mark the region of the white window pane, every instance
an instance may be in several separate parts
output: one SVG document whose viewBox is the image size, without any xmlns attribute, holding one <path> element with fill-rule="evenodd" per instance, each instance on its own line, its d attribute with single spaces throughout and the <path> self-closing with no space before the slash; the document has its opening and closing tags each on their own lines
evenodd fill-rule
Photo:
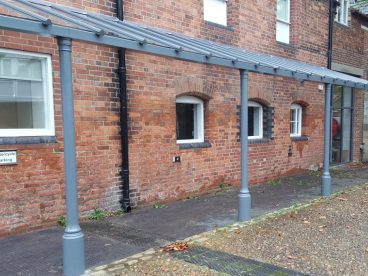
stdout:
<svg viewBox="0 0 368 276">
<path fill-rule="evenodd" d="M 254 127 L 254 136 L 260 136 L 260 108 L 258 107 L 254 107 L 254 119 L 253 117 L 254 123 L 253 121 Z"/>
<path fill-rule="evenodd" d="M 0 102 L 6 101 L 10 101 L 14 98 L 15 92 L 14 82 L 11 80 L 4 79 L 0 79 Z"/>
<path fill-rule="evenodd" d="M 11 57 L 7 55 L 0 55 L 0 78 L 11 78 L 20 79 L 35 80 L 42 81 L 42 61 L 38 59 L 17 58 Z"/>
<path fill-rule="evenodd" d="M 289 22 L 289 0 L 277 0 L 277 19 L 283 20 L 284 21 Z"/>
<path fill-rule="evenodd" d="M 287 23 L 279 21 L 277 21 L 276 24 L 276 39 L 277 41 L 289 44 L 290 42 L 290 38 L 289 40 L 290 34 L 290 25 Z"/>
<path fill-rule="evenodd" d="M 19 129 L 46 128 L 46 120 L 45 116 L 46 106 L 46 99 L 44 99 L 43 87 L 42 83 L 38 82 L 15 80 L 0 80 L 0 87 L 0 128 L 9 129 Z M 10 86 L 14 89 L 11 94 L 7 91 Z"/>
<path fill-rule="evenodd" d="M 296 118 L 295 114 L 296 112 L 295 113 L 296 110 L 295 109 L 291 109 L 290 112 L 290 120 L 291 122 L 295 122 Z"/>
<path fill-rule="evenodd" d="M 54 135 L 54 124 L 53 103 L 52 99 L 53 95 L 51 81 L 52 81 L 51 72 L 51 60 L 48 56 L 39 54 L 32 54 L 24 52 L 7 50 L 0 50 L 0 137 L 33 136 L 37 136 Z"/>
<path fill-rule="evenodd" d="M 225 0 L 205 0 L 203 1 L 204 15 L 204 20 L 212 22 L 226 26 L 227 24 L 227 4 Z"/>
<path fill-rule="evenodd" d="M 263 128 L 262 107 L 258 106 L 250 105 L 248 108 L 248 137 L 255 138 L 261 138 L 263 130 Z"/>
<path fill-rule="evenodd" d="M 340 0 L 340 5 L 337 9 L 337 14 L 335 18 L 336 21 L 342 24 L 347 25 L 348 23 L 348 18 L 349 12 L 348 14 L 349 8 L 349 1 L 347 0 Z"/>
<path fill-rule="evenodd" d="M 298 105 L 295 104 L 291 106 L 290 113 L 290 135 L 293 136 L 299 136 L 301 135 L 302 111 L 302 107 Z"/>
<path fill-rule="evenodd" d="M 291 134 L 295 134 L 296 130 L 295 129 L 295 122 L 290 122 L 290 132 Z"/>
<path fill-rule="evenodd" d="M 198 104 L 194 104 L 196 105 L 193 105 L 193 135 L 194 139 L 198 139 L 198 108 L 199 110 Z"/>
</svg>

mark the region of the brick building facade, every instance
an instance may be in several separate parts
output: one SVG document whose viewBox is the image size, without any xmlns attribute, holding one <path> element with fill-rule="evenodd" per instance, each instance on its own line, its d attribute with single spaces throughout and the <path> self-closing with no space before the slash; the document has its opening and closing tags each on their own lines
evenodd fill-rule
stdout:
<svg viewBox="0 0 368 276">
<path fill-rule="evenodd" d="M 130 181 L 131 200 L 135 206 L 157 201 L 174 200 L 213 189 L 223 183 L 239 186 L 240 180 L 239 103 L 239 71 L 217 66 L 198 64 L 145 54 L 127 51 L 126 62 L 127 73 Z M 328 24 L 328 1 L 312 0 L 291 1 L 289 19 L 289 43 L 277 41 L 276 0 L 253 1 L 251 5 L 245 1 L 227 1 L 227 26 L 204 20 L 204 1 L 158 1 L 124 0 L 125 19 L 131 21 L 264 53 L 286 57 L 326 67 Z M 0 235 L 33 230 L 42 227 L 53 225 L 58 217 L 65 214 L 65 192 L 63 172 L 63 136 L 61 112 L 58 52 L 56 39 L 0 30 L 0 48 L 25 52 L 46 54 L 51 57 L 55 135 L 43 137 L 0 137 L 0 150 L 17 150 L 18 165 L 0 166 Z M 80 214 L 85 217 L 93 208 L 118 209 L 121 192 L 121 157 L 117 63 L 117 49 L 75 42 L 73 46 L 73 63 Z M 324 90 L 318 83 L 302 82 L 286 78 L 251 73 L 249 79 L 249 100 L 259 107 L 263 115 L 259 128 L 263 135 L 257 139 L 250 139 L 249 158 L 250 183 L 254 184 L 306 169 L 318 169 L 322 166 L 323 146 Z M 360 17 L 351 16 L 348 27 L 335 27 L 334 67 L 343 68 L 357 67 L 361 69 L 367 64 L 360 63 L 367 45 L 360 42 L 368 34 L 360 30 Z M 204 143 L 177 144 L 177 99 L 186 96 L 194 97 L 203 101 L 204 117 Z M 360 143 L 362 143 L 363 93 L 357 90 L 354 97 L 352 158 L 348 161 L 361 161 Z M 51 1 L 109 15 L 115 15 L 115 1 Z M 291 138 L 290 108 L 295 104 L 301 108 L 301 132 Z M 181 162 L 173 162 L 173 156 L 180 156 Z"/>
</svg>

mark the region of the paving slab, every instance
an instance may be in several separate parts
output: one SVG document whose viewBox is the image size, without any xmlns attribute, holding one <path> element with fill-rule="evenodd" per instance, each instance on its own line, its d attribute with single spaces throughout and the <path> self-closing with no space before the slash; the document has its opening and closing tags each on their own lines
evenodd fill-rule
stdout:
<svg viewBox="0 0 368 276">
<path fill-rule="evenodd" d="M 87 268 L 109 263 L 141 252 L 150 248 L 157 248 L 175 240 L 182 239 L 219 227 L 236 222 L 237 189 L 227 188 L 204 196 L 191 198 L 169 204 L 167 208 L 157 209 L 150 207 L 141 208 L 123 216 L 111 218 L 96 222 L 82 223 L 82 229 L 85 234 L 86 254 L 86 262 Z M 11 237 L 0 238 L 0 255 L 3 259 L 0 263 L 0 275 L 62 275 L 62 237 L 63 229 L 59 227 Z M 250 188 L 252 199 L 252 217 L 257 216 L 316 198 L 320 196 L 320 177 L 319 172 L 307 172 L 299 175 L 283 178 Z M 334 192 L 356 185 L 368 182 L 368 167 L 351 168 L 347 167 L 332 171 Z"/>
</svg>

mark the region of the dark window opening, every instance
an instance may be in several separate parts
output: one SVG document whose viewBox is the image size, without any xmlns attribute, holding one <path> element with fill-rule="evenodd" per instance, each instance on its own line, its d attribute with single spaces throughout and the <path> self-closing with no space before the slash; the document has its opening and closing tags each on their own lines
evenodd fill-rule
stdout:
<svg viewBox="0 0 368 276">
<path fill-rule="evenodd" d="M 248 107 L 248 136 L 255 136 L 254 121 L 254 119 L 255 107 Z"/>
<path fill-rule="evenodd" d="M 195 117 L 194 115 L 195 109 L 195 105 L 193 104 L 177 103 L 176 105 L 177 131 L 177 140 L 181 140 L 194 139 L 194 121 Z"/>
</svg>

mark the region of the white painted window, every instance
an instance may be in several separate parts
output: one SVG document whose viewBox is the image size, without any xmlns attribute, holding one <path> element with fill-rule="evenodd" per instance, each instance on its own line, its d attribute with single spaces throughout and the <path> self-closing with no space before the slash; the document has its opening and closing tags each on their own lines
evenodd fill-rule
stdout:
<svg viewBox="0 0 368 276">
<path fill-rule="evenodd" d="M 289 44 L 290 42 L 290 0 L 277 0 L 276 17 L 276 39 L 277 41 Z"/>
<path fill-rule="evenodd" d="M 335 18 L 335 22 L 336 21 L 342 24 L 347 25 L 348 25 L 348 18 L 349 4 L 349 0 L 339 0 L 340 6 L 337 7 L 337 13 Z"/>
<path fill-rule="evenodd" d="M 292 137 L 296 137 L 301 136 L 302 122 L 302 108 L 300 105 L 296 104 L 292 104 L 291 106 L 290 113 L 290 136 Z"/>
<path fill-rule="evenodd" d="M 202 100 L 198 98 L 190 96 L 185 96 L 176 98 L 176 117 L 177 139 L 177 143 L 197 143 L 204 142 L 204 105 Z"/>
<path fill-rule="evenodd" d="M 203 0 L 204 16 L 204 20 L 226 26 L 227 24 L 227 0 Z"/>
<path fill-rule="evenodd" d="M 47 55 L 10 50 L 0 49 L 0 137 L 37 136 L 55 136 L 54 123 L 53 96 L 52 79 L 51 58 Z"/>
<path fill-rule="evenodd" d="M 248 139 L 259 139 L 263 138 L 263 106 L 255 102 L 250 101 L 249 103 L 248 101 Z"/>
</svg>

